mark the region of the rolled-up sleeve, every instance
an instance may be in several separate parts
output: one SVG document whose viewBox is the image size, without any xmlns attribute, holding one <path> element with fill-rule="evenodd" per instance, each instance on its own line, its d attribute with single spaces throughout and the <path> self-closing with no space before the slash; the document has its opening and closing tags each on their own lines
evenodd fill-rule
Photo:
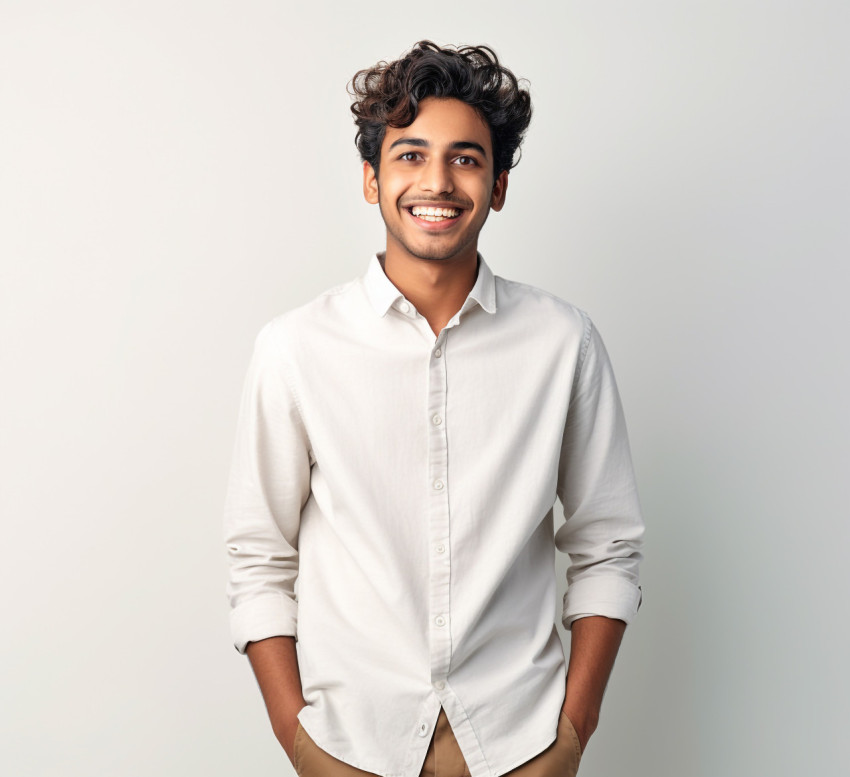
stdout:
<svg viewBox="0 0 850 777">
<path fill-rule="evenodd" d="M 564 431 L 558 475 L 558 496 L 564 507 L 565 522 L 555 534 L 556 547 L 570 556 L 562 619 L 565 628 L 570 628 L 574 620 L 589 615 L 599 615 L 631 622 L 641 602 L 638 572 L 644 531 L 623 411 L 613 372 L 602 340 L 589 318 L 585 317 L 585 332 Z"/>
<path fill-rule="evenodd" d="M 225 502 L 224 533 L 229 563 L 227 594 L 231 605 L 230 621 L 232 637 L 237 651 L 244 653 L 248 642 L 275 636 L 296 636 L 297 610 L 295 583 L 298 573 L 298 540 L 301 511 L 310 493 L 310 447 L 295 395 L 287 378 L 286 364 L 277 335 L 276 322 L 270 322 L 258 335 L 242 394 L 232 463 Z"/>
</svg>

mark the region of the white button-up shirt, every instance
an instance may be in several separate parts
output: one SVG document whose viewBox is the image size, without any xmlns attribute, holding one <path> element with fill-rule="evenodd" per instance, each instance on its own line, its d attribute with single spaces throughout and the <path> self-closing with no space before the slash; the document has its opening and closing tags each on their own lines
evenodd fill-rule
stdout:
<svg viewBox="0 0 850 777">
<path fill-rule="evenodd" d="M 555 548 L 570 555 L 562 623 L 593 613 L 629 622 L 639 606 L 638 569 L 643 530 L 620 399 L 603 343 L 586 313 L 544 291 L 494 276 L 481 257 L 476 282 L 462 307 L 436 338 L 423 315 L 392 285 L 375 256 L 364 276 L 270 322 L 259 334 L 244 389 L 225 513 L 232 634 L 240 653 L 248 642 L 278 635 L 296 635 L 305 707 L 298 716 L 306 732 L 324 751 L 362 770 L 387 777 L 418 776 L 442 705 L 473 777 L 502 775 L 538 754 L 554 741 L 565 692 L 565 657 L 555 626 Z M 563 503 L 566 521 L 555 531 L 555 498 Z"/>
</svg>

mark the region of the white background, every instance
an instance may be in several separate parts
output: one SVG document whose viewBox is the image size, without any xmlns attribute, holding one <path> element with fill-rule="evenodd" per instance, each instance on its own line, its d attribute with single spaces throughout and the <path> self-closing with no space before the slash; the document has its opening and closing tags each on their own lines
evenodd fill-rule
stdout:
<svg viewBox="0 0 850 777">
<path fill-rule="evenodd" d="M 0 648 L 0 772 L 25 777 L 291 775 L 270 729 L 247 661 L 233 650 L 228 632 L 221 512 L 241 385 L 254 337 L 264 321 L 361 272 L 384 236 L 378 212 L 363 202 L 346 84 L 357 69 L 400 55 L 417 40 L 488 44 L 531 86 L 536 112 L 520 164 L 511 174 L 506 208 L 489 219 L 479 246 L 496 273 L 544 287 L 589 311 L 606 339 L 620 383 L 648 527 L 643 609 L 627 635 L 582 772 L 585 777 L 745 777 L 844 774 L 850 686 L 848 475 L 848 269 L 850 225 L 850 6 L 840 1 L 574 2 L 361 3 L 144 1 L 68 3 L 0 0 L 0 414 L 0 529 L 3 639 Z"/>
</svg>

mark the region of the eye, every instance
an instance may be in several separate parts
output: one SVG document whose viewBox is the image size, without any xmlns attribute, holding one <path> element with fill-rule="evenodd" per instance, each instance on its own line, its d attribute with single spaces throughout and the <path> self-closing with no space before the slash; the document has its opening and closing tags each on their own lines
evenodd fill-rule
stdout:
<svg viewBox="0 0 850 777">
<path fill-rule="evenodd" d="M 403 161 L 415 161 L 418 156 L 417 152 L 405 152 L 398 158 Z"/>
<path fill-rule="evenodd" d="M 478 164 L 476 159 L 470 156 L 460 156 L 455 160 L 459 165 L 464 166 L 474 166 Z"/>
</svg>

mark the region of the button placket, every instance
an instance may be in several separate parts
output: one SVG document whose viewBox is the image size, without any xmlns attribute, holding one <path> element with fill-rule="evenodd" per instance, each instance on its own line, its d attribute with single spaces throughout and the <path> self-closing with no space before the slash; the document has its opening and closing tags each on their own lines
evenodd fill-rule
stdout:
<svg viewBox="0 0 850 777">
<path fill-rule="evenodd" d="M 448 479 L 447 414 L 446 410 L 447 394 L 447 330 L 443 330 L 430 350 L 428 365 L 428 401 L 427 412 L 429 451 L 428 461 L 430 482 L 429 519 L 429 543 L 433 551 L 430 557 L 430 588 L 429 592 L 430 624 L 431 676 L 443 682 L 448 673 L 451 657 L 450 601 L 451 554 L 450 549 L 450 484 Z"/>
</svg>

